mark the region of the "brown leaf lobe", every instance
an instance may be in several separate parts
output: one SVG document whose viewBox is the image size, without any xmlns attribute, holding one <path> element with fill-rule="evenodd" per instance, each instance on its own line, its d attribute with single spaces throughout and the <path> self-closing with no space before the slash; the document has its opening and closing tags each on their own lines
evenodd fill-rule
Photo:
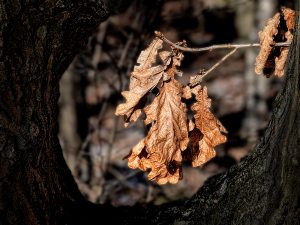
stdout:
<svg viewBox="0 0 300 225">
<path fill-rule="evenodd" d="M 157 51 L 162 48 L 162 40 L 155 38 L 146 50 L 142 51 L 137 61 L 138 65 L 135 66 L 133 72 L 131 73 L 129 91 L 121 92 L 127 102 L 119 105 L 116 110 L 116 115 L 125 115 L 125 127 L 131 122 L 137 120 L 141 113 L 141 109 L 143 106 L 143 101 L 148 92 L 158 84 L 163 74 L 163 66 L 160 65 L 156 66 L 152 66 L 156 61 Z"/>
<path fill-rule="evenodd" d="M 222 143 L 226 142 L 226 136 L 222 134 L 227 132 L 219 120 L 210 112 L 211 102 L 207 94 L 207 89 L 205 86 L 199 90 L 196 96 L 197 102 L 192 105 L 192 109 L 195 113 L 194 117 L 195 119 L 195 128 L 191 131 L 190 135 L 190 139 L 192 147 L 192 166 L 200 166 L 208 161 L 215 156 L 215 152 L 214 147 Z"/>
</svg>

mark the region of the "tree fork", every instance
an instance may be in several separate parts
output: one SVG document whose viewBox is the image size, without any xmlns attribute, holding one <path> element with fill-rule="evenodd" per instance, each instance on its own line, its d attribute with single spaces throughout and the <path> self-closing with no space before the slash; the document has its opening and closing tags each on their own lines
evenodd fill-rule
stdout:
<svg viewBox="0 0 300 225">
<path fill-rule="evenodd" d="M 0 0 L 0 168 L 0 224 L 98 224 L 106 220 L 110 224 L 133 224 L 137 223 L 154 224 L 293 224 L 299 224 L 300 213 L 299 206 L 299 192 L 300 152 L 298 148 L 300 141 L 300 122 L 299 69 L 300 65 L 299 6 L 298 7 L 295 33 L 290 49 L 286 79 L 283 89 L 275 101 L 273 114 L 264 136 L 253 152 L 238 165 L 231 168 L 226 172 L 211 178 L 190 200 L 145 208 L 140 206 L 115 208 L 105 205 L 96 205 L 85 201 L 80 193 L 72 176 L 64 161 L 57 137 L 57 102 L 59 94 L 58 83 L 61 76 L 76 54 L 75 50 L 84 45 L 92 30 L 111 13 L 118 12 L 120 7 L 125 8 L 119 1 L 64 1 L 47 1 L 43 4 L 20 0 L 10 1 Z M 109 212 L 113 212 L 115 216 L 111 217 Z"/>
</svg>

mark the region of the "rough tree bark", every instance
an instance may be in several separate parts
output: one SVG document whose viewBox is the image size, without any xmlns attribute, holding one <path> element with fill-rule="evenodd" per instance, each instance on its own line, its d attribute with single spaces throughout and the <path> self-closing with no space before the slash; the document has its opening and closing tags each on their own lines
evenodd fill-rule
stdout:
<svg viewBox="0 0 300 225">
<path fill-rule="evenodd" d="M 0 0 L 0 166 L 0 224 L 63 224 L 66 201 L 82 198 L 79 192 L 71 174 L 64 161 L 57 137 L 58 128 L 57 123 L 57 114 L 58 110 L 57 103 L 59 95 L 59 79 L 73 59 L 77 50 L 85 46 L 87 39 L 93 30 L 112 13 L 116 13 L 132 1 L 126 1 L 84 0 L 80 1 L 58 0 L 39 1 L 27 0 L 16 0 L 10 1 Z"/>
<path fill-rule="evenodd" d="M 109 219 L 108 224 L 223 224 L 299 224 L 300 212 L 299 206 L 300 166 L 300 152 L 298 148 L 300 141 L 300 82 L 299 78 L 300 64 L 300 44 L 299 9 L 297 15 L 296 33 L 292 44 L 285 85 L 276 100 L 274 112 L 264 136 L 252 153 L 242 161 L 240 165 L 232 167 L 229 171 L 211 178 L 192 199 L 160 206 L 144 208 L 140 206 L 116 208 L 104 205 L 94 205 L 85 201 L 80 194 L 69 170 L 64 161 L 57 137 L 58 83 L 60 77 L 74 57 L 75 50 L 84 44 L 90 32 L 115 9 L 116 4 L 108 5 L 106 1 L 70 1 L 66 0 L 54 1 L 26 1 L 18 0 L 10 1 L 0 0 L 0 151 L 0 224 L 98 224 Z M 114 217 L 110 216 L 108 212 L 114 212 Z"/>
</svg>

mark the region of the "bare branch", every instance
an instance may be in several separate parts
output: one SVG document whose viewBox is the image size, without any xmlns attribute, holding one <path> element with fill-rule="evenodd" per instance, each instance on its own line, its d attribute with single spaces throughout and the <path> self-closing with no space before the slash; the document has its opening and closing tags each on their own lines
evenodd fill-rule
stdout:
<svg viewBox="0 0 300 225">
<path fill-rule="evenodd" d="M 167 43 L 179 50 L 187 52 L 194 52 L 211 51 L 217 49 L 221 49 L 236 48 L 236 49 L 240 48 L 255 47 L 260 47 L 260 45 L 259 43 L 255 43 L 237 44 L 223 44 L 208 46 L 209 47 L 195 48 L 183 47 L 176 44 L 166 38 L 161 32 L 157 31 L 155 31 L 155 35 L 162 40 Z M 280 43 L 275 43 L 274 47 L 275 46 L 277 47 L 290 46 L 291 42 L 278 42 Z"/>
</svg>

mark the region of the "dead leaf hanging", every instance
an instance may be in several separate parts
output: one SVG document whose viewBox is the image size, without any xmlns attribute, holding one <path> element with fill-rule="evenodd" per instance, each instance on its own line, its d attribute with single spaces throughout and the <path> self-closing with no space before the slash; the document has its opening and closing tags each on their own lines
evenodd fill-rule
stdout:
<svg viewBox="0 0 300 225">
<path fill-rule="evenodd" d="M 284 75 L 284 68 L 289 51 L 289 47 L 274 47 L 277 41 L 284 41 L 291 42 L 293 38 L 293 30 L 295 22 L 295 11 L 291 9 L 283 7 L 281 10 L 281 13 L 277 13 L 269 20 L 268 20 L 267 24 L 263 30 L 259 32 L 260 45 L 261 49 L 256 59 L 256 63 L 255 72 L 258 74 L 264 73 L 268 77 L 274 74 L 280 77 Z"/>
<path fill-rule="evenodd" d="M 278 27 L 280 20 L 280 13 L 276 13 L 273 17 L 267 21 L 267 25 L 265 26 L 263 30 L 258 33 L 260 41 L 260 46 L 261 48 L 259 53 L 257 57 L 256 58 L 256 62 L 255 71 L 258 75 L 259 74 L 263 73 L 263 70 L 266 64 L 268 58 L 273 48 L 274 43 L 275 45 L 274 37 L 278 32 Z"/>
<path fill-rule="evenodd" d="M 187 148 L 188 140 L 188 133 L 186 119 L 186 109 L 185 104 L 181 102 L 181 97 L 180 97 L 182 90 L 181 85 L 174 79 L 172 79 L 164 84 L 159 94 L 150 105 L 145 108 L 146 119 L 145 120 L 145 124 L 152 124 L 147 136 L 136 146 L 133 149 L 128 159 L 129 163 L 127 164 L 132 168 L 139 168 L 143 170 L 150 167 L 151 171 L 148 176 L 148 180 L 154 180 L 159 184 L 163 184 L 167 182 L 173 183 L 177 183 L 181 176 L 181 163 L 182 159 L 181 152 Z"/>
<path fill-rule="evenodd" d="M 143 101 L 145 97 L 149 92 L 153 88 L 157 85 L 163 74 L 163 69 L 164 69 L 162 65 L 152 66 L 156 61 L 157 51 L 162 48 L 163 41 L 156 37 L 151 43 L 148 48 L 142 51 L 137 61 L 138 65 L 135 66 L 133 72 L 131 73 L 129 91 L 122 92 L 122 94 L 126 100 L 126 102 L 118 106 L 116 110 L 116 115 L 125 115 L 125 127 L 131 122 L 137 120 L 141 113 L 141 109 L 143 106 Z"/>
<path fill-rule="evenodd" d="M 197 103 L 193 104 L 191 108 L 195 113 L 194 117 L 195 119 L 195 125 L 194 129 L 190 132 L 191 152 L 191 158 L 193 167 L 200 166 L 208 161 L 216 155 L 214 147 L 222 143 L 226 142 L 226 136 L 222 133 L 227 133 L 226 129 L 225 129 L 221 123 L 210 111 L 211 104 L 211 100 L 207 94 L 207 87 L 202 88 L 198 89 L 196 96 Z"/>
<path fill-rule="evenodd" d="M 294 10 L 290 9 L 291 8 L 282 7 L 282 9 L 281 9 L 285 22 L 286 20 L 286 25 L 288 30 L 291 31 L 294 29 L 295 23 L 295 15 L 296 15 Z"/>
<path fill-rule="evenodd" d="M 168 182 L 173 183 L 177 183 L 182 177 L 182 170 L 181 166 L 182 162 L 182 151 L 186 150 L 189 141 L 186 114 L 186 108 L 185 104 L 181 102 L 181 98 L 183 91 L 181 84 L 174 79 L 177 72 L 177 67 L 183 58 L 183 54 L 180 52 L 171 51 L 173 53 L 164 51 L 159 54 L 161 59 L 164 64 L 164 78 L 158 95 L 154 98 L 153 102 L 144 109 L 146 116 L 144 123 L 147 125 L 152 124 L 146 137 L 133 148 L 128 157 L 128 166 L 131 168 L 138 168 L 145 171 L 148 167 L 151 171 L 148 175 L 148 179 L 156 181 L 159 184 L 164 184 Z"/>
<path fill-rule="evenodd" d="M 291 42 L 293 38 L 293 31 L 295 23 L 295 11 L 288 8 L 282 8 L 282 11 L 284 19 L 286 23 L 287 30 L 284 35 L 285 38 L 287 42 Z M 280 54 L 279 56 L 275 58 L 275 70 L 274 74 L 280 77 L 284 75 L 284 69 L 288 55 L 289 49 L 289 47 L 281 47 L 280 50 Z"/>
</svg>

